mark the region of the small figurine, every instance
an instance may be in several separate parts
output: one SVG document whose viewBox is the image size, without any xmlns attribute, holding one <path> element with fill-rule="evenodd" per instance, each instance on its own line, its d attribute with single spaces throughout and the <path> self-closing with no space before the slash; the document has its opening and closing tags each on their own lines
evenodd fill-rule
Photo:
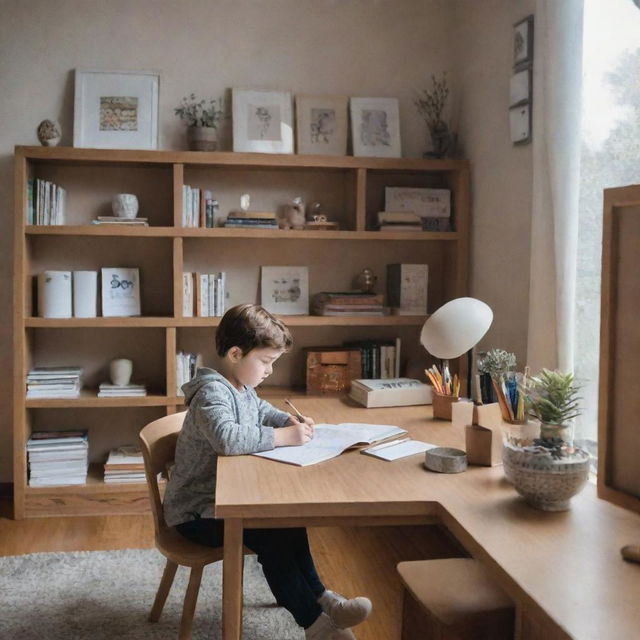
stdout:
<svg viewBox="0 0 640 640">
<path fill-rule="evenodd" d="M 46 119 L 39 124 L 37 128 L 37 135 L 38 139 L 43 146 L 57 146 L 61 139 L 61 129 L 59 124 L 55 121 Z"/>
<path fill-rule="evenodd" d="M 304 202 L 300 196 L 293 199 L 292 204 L 287 206 L 285 209 L 285 217 L 283 225 L 283 228 L 287 229 L 291 228 L 296 229 L 304 229 L 305 223 L 305 209 Z"/>
<path fill-rule="evenodd" d="M 364 293 L 374 293 L 374 288 L 377 281 L 377 277 L 374 274 L 372 269 L 368 268 L 364 268 L 360 274 L 356 278 L 356 286 Z"/>
<path fill-rule="evenodd" d="M 248 211 L 250 207 L 250 195 L 248 194 L 243 194 L 240 198 L 240 209 L 244 212 Z"/>
</svg>

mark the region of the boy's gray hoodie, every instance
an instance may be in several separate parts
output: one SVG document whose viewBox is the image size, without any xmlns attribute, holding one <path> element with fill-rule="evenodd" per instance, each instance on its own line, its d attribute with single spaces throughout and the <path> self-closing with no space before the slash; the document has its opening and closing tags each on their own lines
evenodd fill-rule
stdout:
<svg viewBox="0 0 640 640">
<path fill-rule="evenodd" d="M 289 415 L 259 398 L 253 388 L 245 387 L 245 391 L 239 391 L 224 377 L 213 369 L 201 368 L 193 379 L 182 387 L 188 409 L 177 443 L 174 467 L 164 496 L 164 514 L 167 525 L 172 526 L 200 517 L 213 518 L 217 463 L 218 455 L 238 455 L 273 449 L 274 445 L 273 427 L 281 427 L 287 422 Z"/>
</svg>

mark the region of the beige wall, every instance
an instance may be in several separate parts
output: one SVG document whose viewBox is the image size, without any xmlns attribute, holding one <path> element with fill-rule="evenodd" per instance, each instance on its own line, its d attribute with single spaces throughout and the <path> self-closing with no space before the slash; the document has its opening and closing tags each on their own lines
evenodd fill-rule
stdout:
<svg viewBox="0 0 640 640">
<path fill-rule="evenodd" d="M 419 157 L 424 149 L 425 129 L 412 104 L 412 92 L 425 86 L 430 75 L 447 69 L 460 99 L 455 115 L 473 165 L 474 223 L 472 293 L 490 303 L 497 315 L 490 343 L 525 354 L 528 269 L 528 216 L 530 200 L 530 147 L 515 148 L 508 142 L 507 111 L 511 24 L 527 13 L 525 0 L 113 0 L 107 3 L 88 0 L 0 0 L 0 264 L 2 274 L 12 273 L 11 243 L 13 209 L 12 158 L 14 144 L 37 144 L 35 128 L 43 118 L 58 118 L 63 130 L 63 144 L 72 144 L 74 67 L 105 69 L 154 69 L 162 71 L 160 99 L 160 148 L 184 149 L 184 131 L 172 110 L 182 96 L 190 92 L 215 97 L 232 86 L 288 89 L 295 93 L 333 93 L 345 95 L 394 96 L 400 98 L 403 156 Z M 11 425 L 9 376 L 12 369 L 11 280 L 6 276 L 0 289 L 0 370 L 6 372 L 0 391 L 0 483 L 11 480 Z M 511 274 L 508 282 L 495 276 L 504 266 Z"/>
</svg>

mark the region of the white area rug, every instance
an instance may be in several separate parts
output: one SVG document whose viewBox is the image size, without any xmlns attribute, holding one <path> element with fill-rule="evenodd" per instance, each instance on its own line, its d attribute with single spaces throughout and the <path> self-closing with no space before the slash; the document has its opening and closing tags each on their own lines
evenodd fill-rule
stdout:
<svg viewBox="0 0 640 640">
<path fill-rule="evenodd" d="M 41 553 L 0 558 L 0 639 L 9 640 L 176 640 L 189 570 L 180 566 L 159 622 L 150 624 L 147 620 L 166 560 L 156 550 L 123 550 L 100 552 Z M 245 558 L 244 587 L 243 640 L 300 640 L 305 636 L 287 611 L 277 606 L 254 555 Z M 194 622 L 193 640 L 216 639 L 221 637 L 221 574 L 222 562 L 205 567 Z"/>
</svg>

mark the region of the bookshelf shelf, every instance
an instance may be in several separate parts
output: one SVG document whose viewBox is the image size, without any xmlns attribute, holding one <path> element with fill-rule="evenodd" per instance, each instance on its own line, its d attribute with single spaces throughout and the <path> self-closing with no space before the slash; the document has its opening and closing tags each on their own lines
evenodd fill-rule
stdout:
<svg viewBox="0 0 640 640">
<path fill-rule="evenodd" d="M 153 419 L 184 409 L 184 398 L 173 395 L 177 387 L 176 353 L 202 353 L 206 365 L 217 366 L 213 336 L 220 317 L 183 317 L 183 272 L 206 273 L 226 271 L 229 295 L 226 306 L 260 299 L 260 267 L 267 265 L 300 265 L 309 267 L 309 292 L 353 290 L 353 278 L 367 266 L 378 276 L 377 291 L 385 291 L 387 263 L 429 263 L 429 311 L 467 292 L 470 215 L 469 166 L 465 160 L 400 159 L 211 152 L 109 150 L 18 146 L 15 150 L 14 328 L 16 332 L 13 379 L 14 504 L 16 518 L 61 514 L 71 515 L 140 513 L 149 510 L 145 485 L 104 485 L 101 464 L 110 448 L 135 441 L 140 428 Z M 305 348 L 365 339 L 388 341 L 402 338 L 403 376 L 420 377 L 428 358 L 418 341 L 419 328 L 428 316 L 299 316 L 282 316 L 294 335 L 294 350 L 284 356 L 261 395 L 277 398 L 300 386 L 305 370 Z M 140 267 L 142 317 L 38 318 L 31 284 L 35 275 L 46 269 L 82 270 L 111 266 Z M 340 230 L 182 228 L 183 185 L 214 191 L 223 215 L 239 206 L 239 195 L 249 192 L 256 211 L 277 211 L 298 195 L 307 203 L 319 201 L 328 218 L 339 223 Z M 91 471 L 86 486 L 29 488 L 26 444 L 33 429 L 88 428 Z M 374 229 L 377 212 L 383 209 L 385 186 L 449 188 L 455 232 L 381 232 Z M 25 377 L 31 367 L 83 365 L 88 387 L 79 398 L 25 398 Z M 58 226 L 25 225 L 30 180 L 39 178 L 63 186 L 67 192 L 67 224 Z M 129 356 L 134 362 L 134 382 L 143 382 L 156 393 L 143 397 L 98 398 L 95 389 L 105 378 L 109 359 Z M 109 214 L 112 195 L 125 192 L 138 194 L 141 216 L 148 218 L 150 226 L 92 225 L 93 218 Z"/>
</svg>

